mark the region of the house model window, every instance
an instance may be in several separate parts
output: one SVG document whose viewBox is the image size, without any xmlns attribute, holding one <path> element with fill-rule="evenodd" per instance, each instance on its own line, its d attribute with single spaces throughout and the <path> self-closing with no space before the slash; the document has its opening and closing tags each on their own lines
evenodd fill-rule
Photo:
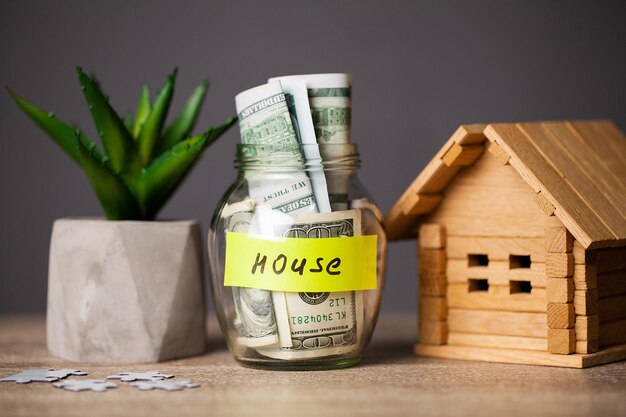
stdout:
<svg viewBox="0 0 626 417">
<path fill-rule="evenodd" d="M 524 268 L 529 269 L 531 266 L 531 259 L 530 255 L 510 255 L 509 258 L 509 269 L 517 269 Z"/>
<path fill-rule="evenodd" d="M 468 254 L 468 265 L 469 267 L 478 266 L 488 266 L 489 264 L 489 260 L 488 255 L 484 254 Z"/>
</svg>

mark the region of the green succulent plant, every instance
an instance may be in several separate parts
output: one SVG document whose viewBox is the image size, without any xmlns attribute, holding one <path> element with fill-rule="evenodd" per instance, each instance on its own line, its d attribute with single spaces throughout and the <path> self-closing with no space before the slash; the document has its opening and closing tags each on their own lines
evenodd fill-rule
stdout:
<svg viewBox="0 0 626 417">
<path fill-rule="evenodd" d="M 208 89 L 206 81 L 196 88 L 171 124 L 164 126 L 174 91 L 177 70 L 174 70 L 152 103 L 147 85 L 142 86 L 134 118 L 128 114 L 123 120 L 111 106 L 94 78 L 86 75 L 79 66 L 77 72 L 78 78 L 103 146 L 103 151 L 82 132 L 61 121 L 52 113 L 47 112 L 26 101 L 7 88 L 13 99 L 26 114 L 84 170 L 97 196 L 108 220 L 152 220 L 180 183 L 205 149 L 215 141 L 235 123 L 236 118 L 231 118 L 219 126 L 211 127 L 202 134 L 190 136 Z"/>
</svg>

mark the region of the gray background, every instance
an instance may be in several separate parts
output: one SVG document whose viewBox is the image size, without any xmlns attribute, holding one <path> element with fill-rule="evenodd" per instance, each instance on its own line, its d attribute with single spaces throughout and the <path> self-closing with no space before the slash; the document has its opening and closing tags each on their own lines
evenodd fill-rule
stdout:
<svg viewBox="0 0 626 417">
<path fill-rule="evenodd" d="M 353 140 L 360 144 L 363 163 L 361 177 L 385 212 L 460 123 L 572 118 L 610 118 L 626 130 L 626 31 L 624 2 L 506 1 L 479 2 L 269 1 L 5 1 L 0 2 L 0 80 L 29 100 L 96 135 L 73 70 L 77 64 L 96 74 L 115 107 L 121 111 L 134 108 L 140 84 L 145 81 L 157 89 L 175 65 L 179 70 L 175 109 L 204 77 L 213 82 L 197 130 L 234 115 L 234 95 L 275 75 L 318 72 L 351 72 L 353 76 Z M 45 311 L 48 245 L 52 221 L 63 216 L 101 216 L 99 205 L 83 173 L 26 118 L 4 92 L 0 92 L 0 313 Z M 206 228 L 217 202 L 235 176 L 232 161 L 238 137 L 236 127 L 210 149 L 160 215 L 164 218 L 199 218 Z M 412 310 L 416 308 L 415 243 L 392 243 L 383 310 Z"/>
</svg>

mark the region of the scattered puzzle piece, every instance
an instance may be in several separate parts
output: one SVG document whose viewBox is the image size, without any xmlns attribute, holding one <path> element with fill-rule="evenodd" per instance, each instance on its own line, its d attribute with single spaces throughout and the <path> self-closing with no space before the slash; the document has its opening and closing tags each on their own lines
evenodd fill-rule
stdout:
<svg viewBox="0 0 626 417">
<path fill-rule="evenodd" d="M 185 388 L 195 388 L 201 385 L 187 380 L 173 381 L 175 380 L 156 380 L 154 381 L 138 382 L 130 384 L 131 386 L 136 387 L 140 390 L 146 390 L 161 389 L 169 391 L 174 391 L 181 390 Z"/>
<path fill-rule="evenodd" d="M 87 375 L 87 373 L 72 369 L 64 369 L 56 370 L 49 368 L 42 369 L 32 369 L 4 378 L 0 379 L 0 382 L 14 381 L 19 384 L 34 382 L 53 382 L 71 375 Z"/>
<path fill-rule="evenodd" d="M 89 390 L 97 392 L 103 392 L 110 388 L 116 388 L 117 384 L 103 380 L 91 379 L 89 380 L 67 380 L 60 382 L 53 383 L 53 386 L 67 390 L 76 392 L 81 391 Z"/>
<path fill-rule="evenodd" d="M 159 381 L 167 378 L 171 378 L 175 375 L 171 374 L 162 374 L 157 371 L 147 371 L 145 372 L 124 372 L 114 375 L 108 376 L 107 379 L 118 379 L 123 382 L 142 381 Z"/>
</svg>

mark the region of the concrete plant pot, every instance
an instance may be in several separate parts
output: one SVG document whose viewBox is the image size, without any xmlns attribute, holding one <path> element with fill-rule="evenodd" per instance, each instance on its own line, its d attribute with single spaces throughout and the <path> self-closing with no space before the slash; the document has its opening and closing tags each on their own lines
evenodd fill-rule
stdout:
<svg viewBox="0 0 626 417">
<path fill-rule="evenodd" d="M 205 349 L 205 298 L 203 273 L 202 243 L 199 223 L 192 221 L 111 221 L 96 219 L 61 219 L 54 222 L 50 249 L 47 318 L 47 342 L 49 351 L 54 355 L 71 361 L 106 363 L 125 363 L 154 362 L 202 353 Z"/>
</svg>

